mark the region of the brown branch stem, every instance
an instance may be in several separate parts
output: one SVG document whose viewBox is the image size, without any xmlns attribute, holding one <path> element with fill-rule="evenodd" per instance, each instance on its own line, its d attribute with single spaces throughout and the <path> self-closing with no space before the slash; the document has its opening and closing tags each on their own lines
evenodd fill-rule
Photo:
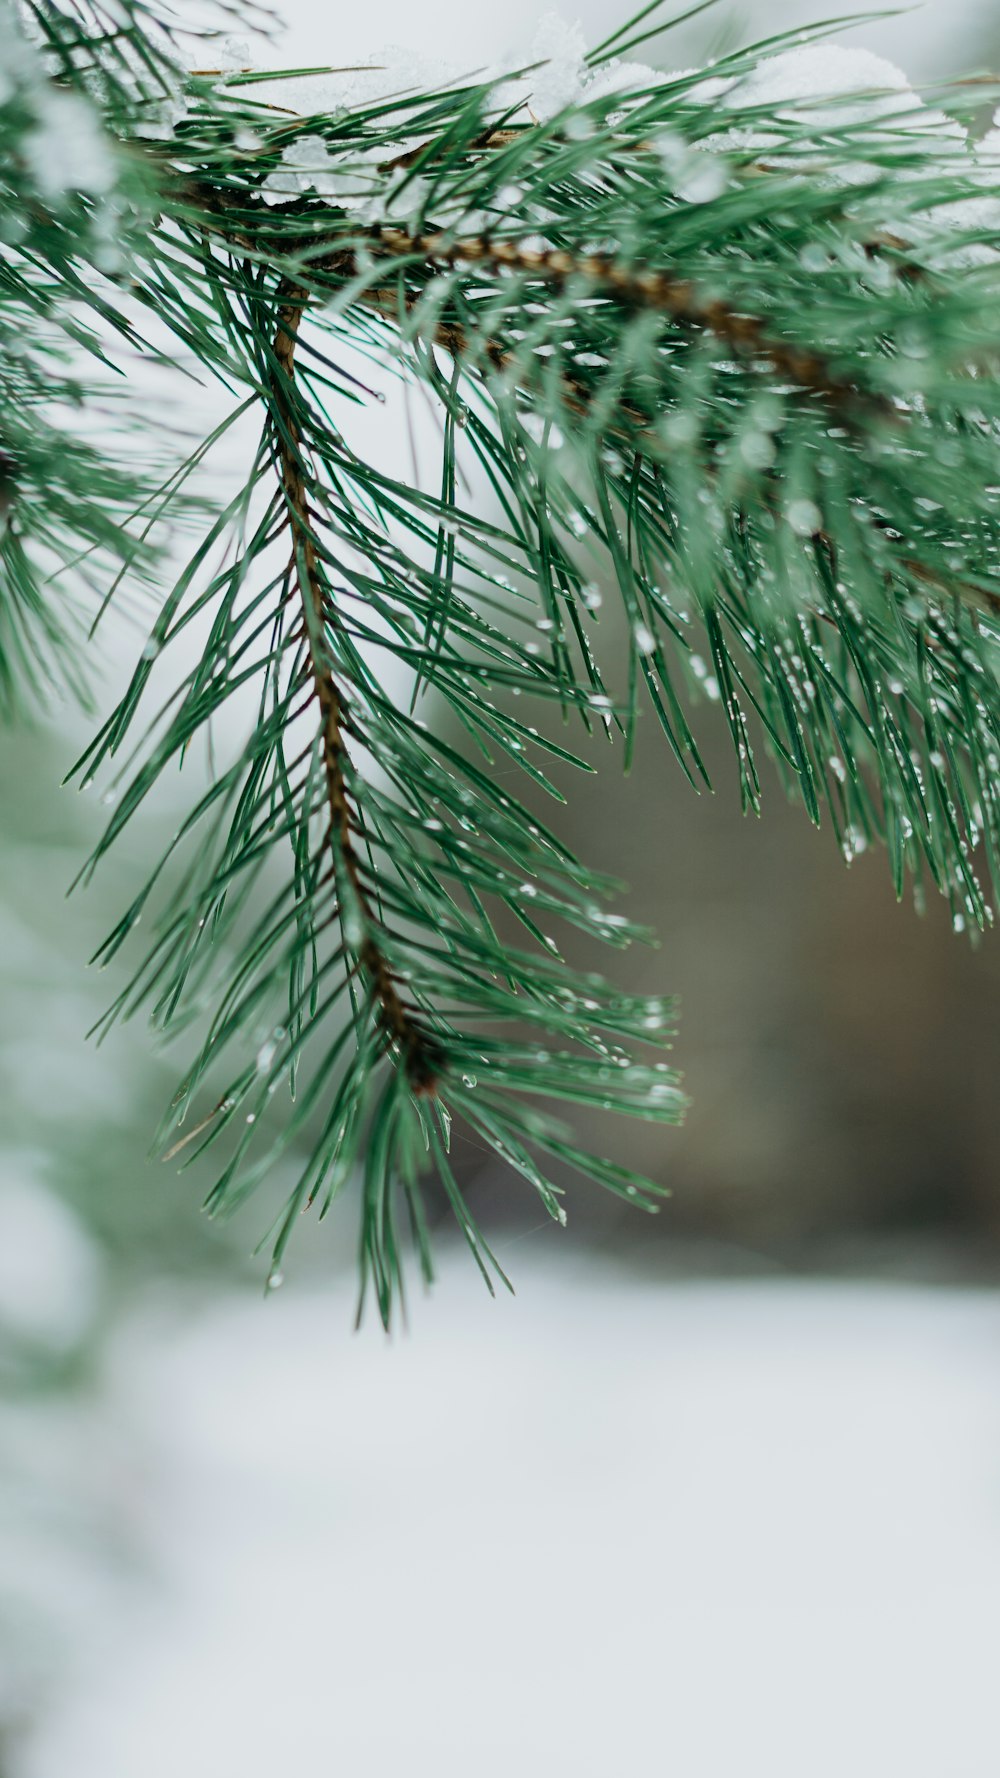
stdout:
<svg viewBox="0 0 1000 1778">
<path fill-rule="evenodd" d="M 403 999 L 389 963 L 375 935 L 378 925 L 366 888 L 354 836 L 355 824 L 347 783 L 348 754 L 344 738 L 344 704 L 329 663 L 322 658 L 322 640 L 328 612 L 299 447 L 299 432 L 287 395 L 287 386 L 294 385 L 296 345 L 309 293 L 304 288 L 286 281 L 281 290 L 274 353 L 280 375 L 274 381 L 275 401 L 280 405 L 282 425 L 275 428 L 276 449 L 293 542 L 298 589 L 303 605 L 308 666 L 321 719 L 323 762 L 332 849 L 348 878 L 366 929 L 358 960 L 375 996 L 381 1028 L 400 1054 L 410 1086 L 419 1095 L 434 1096 L 441 1057 L 433 1039 L 422 1026 L 415 1009 Z"/>
<path fill-rule="evenodd" d="M 635 309 L 651 309 L 710 332 L 736 352 L 764 359 L 796 385 L 819 396 L 837 410 L 862 411 L 897 423 L 898 413 L 886 398 L 860 388 L 849 379 L 838 376 L 821 354 L 771 336 L 760 317 L 742 313 L 719 299 L 703 296 L 693 282 L 666 270 L 635 270 L 606 255 L 574 255 L 559 249 L 532 249 L 510 241 L 478 236 L 459 239 L 443 234 L 413 236 L 393 228 L 373 230 L 373 251 L 383 244 L 395 255 L 414 254 L 426 263 L 471 264 L 484 262 L 541 278 L 557 288 L 576 276 Z"/>
</svg>

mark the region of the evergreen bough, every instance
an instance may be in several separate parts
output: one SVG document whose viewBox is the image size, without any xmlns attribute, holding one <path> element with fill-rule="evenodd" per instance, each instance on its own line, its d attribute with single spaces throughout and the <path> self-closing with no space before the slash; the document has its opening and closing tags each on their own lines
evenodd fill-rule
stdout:
<svg viewBox="0 0 1000 1778">
<path fill-rule="evenodd" d="M 728 55 L 706 70 L 662 75 L 619 59 L 657 31 L 654 4 L 586 60 L 572 48 L 504 76 L 434 82 L 295 69 L 295 108 L 270 73 L 220 66 L 214 39 L 194 46 L 140 0 L 2 0 L 0 95 L 0 696 L 82 685 L 83 643 L 109 601 L 156 589 L 155 619 L 125 692 L 74 770 L 82 782 L 111 769 L 113 806 L 87 875 L 168 771 L 212 728 L 219 746 L 213 775 L 98 956 L 112 959 L 148 910 L 154 936 L 101 1028 L 144 1009 L 163 1035 L 191 1029 L 191 1058 L 162 1135 L 168 1155 L 224 1151 L 209 1210 L 234 1208 L 310 1133 L 308 1156 L 273 1232 L 272 1282 L 298 1216 L 362 1173 L 362 1274 L 386 1321 L 401 1285 L 400 1205 L 408 1214 L 425 1276 L 432 1270 L 420 1178 L 435 1171 L 488 1282 L 499 1271 L 448 1160 L 452 1120 L 527 1179 L 557 1219 L 566 1164 L 650 1210 L 663 1188 L 581 1148 L 537 1100 L 675 1122 L 684 1104 L 667 1061 L 673 1008 L 571 967 L 572 927 L 622 947 L 640 935 L 606 904 L 609 890 L 516 793 L 553 792 L 546 761 L 573 762 L 573 727 L 620 735 L 627 766 L 645 705 L 691 784 L 709 782 L 686 712 L 695 696 L 714 698 L 733 741 L 744 808 L 758 810 L 762 753 L 814 822 L 829 820 L 847 857 L 883 842 L 897 892 L 929 880 L 949 901 L 956 928 L 989 922 L 1000 848 L 1000 160 L 965 128 L 989 91 L 980 81 L 921 104 L 887 66 L 822 48 L 822 29 Z M 432 495 L 352 449 L 352 412 L 373 395 L 342 361 L 345 351 L 430 394 L 440 416 L 439 489 Z M 233 394 L 233 417 L 184 460 L 173 458 L 127 383 L 113 396 L 106 370 L 141 350 L 195 361 Z M 205 455 L 249 409 L 259 414 L 259 444 L 227 509 L 212 512 L 187 492 Z M 626 685 L 608 689 L 595 576 L 612 580 L 626 616 Z M 162 531 L 174 519 L 201 531 L 175 584 L 164 583 Z M 92 442 L 124 422 L 133 428 L 126 452 Z M 543 728 L 526 721 L 515 694 L 548 706 Z M 490 499 L 466 494 L 471 467 Z"/>
</svg>

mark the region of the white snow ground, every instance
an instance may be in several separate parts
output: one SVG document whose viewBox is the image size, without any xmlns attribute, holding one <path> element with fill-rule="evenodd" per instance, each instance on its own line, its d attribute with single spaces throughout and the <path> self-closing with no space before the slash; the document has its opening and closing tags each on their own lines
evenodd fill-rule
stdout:
<svg viewBox="0 0 1000 1778">
<path fill-rule="evenodd" d="M 596 1258 L 580 1262 L 547 1236 L 512 1251 L 520 1297 L 492 1305 L 465 1260 L 448 1263 L 430 1306 L 418 1304 L 413 1333 L 388 1346 L 373 1329 L 350 1337 L 342 1290 L 154 1309 L 119 1335 L 100 1422 L 145 1452 L 132 1505 L 153 1557 L 153 1576 L 113 1622 L 94 1624 L 86 1659 L 14 1770 L 20 1778 L 239 1778 L 347 1774 L 354 1778 L 595 1778 L 660 1771 L 691 1778 L 995 1778 L 1000 1762 L 996 1677 L 1000 1601 L 1000 1294 L 883 1284 L 641 1281 Z"/>
</svg>

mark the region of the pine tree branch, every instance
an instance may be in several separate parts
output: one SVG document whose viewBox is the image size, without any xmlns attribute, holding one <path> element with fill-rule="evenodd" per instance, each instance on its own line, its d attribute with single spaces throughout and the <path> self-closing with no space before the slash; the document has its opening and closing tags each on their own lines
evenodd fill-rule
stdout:
<svg viewBox="0 0 1000 1778">
<path fill-rule="evenodd" d="M 409 1084 L 418 1096 L 434 1097 L 440 1061 L 436 1044 L 422 1026 L 415 1008 L 404 1000 L 377 937 L 378 923 L 368 895 L 354 839 L 355 824 L 347 783 L 348 753 L 344 737 L 344 704 L 329 663 L 323 657 L 322 637 L 331 615 L 321 575 L 315 537 L 315 518 L 310 508 L 301 458 L 301 439 L 289 393 L 295 386 L 295 355 L 301 322 L 310 295 L 305 289 L 285 281 L 279 291 L 278 324 L 274 340 L 274 356 L 280 373 L 272 385 L 279 422 L 275 429 L 275 445 L 292 538 L 299 594 L 303 604 L 308 662 L 320 715 L 323 762 L 330 821 L 329 838 L 337 877 L 343 868 L 351 885 L 366 930 L 358 957 L 377 1004 L 379 1020 L 387 1038 L 399 1051 Z"/>
<path fill-rule="evenodd" d="M 803 390 L 823 398 L 836 412 L 899 424 L 900 414 L 889 400 L 838 374 L 821 354 L 773 337 L 761 317 L 734 309 L 718 298 L 701 296 L 694 282 L 664 270 L 637 271 L 607 255 L 575 255 L 561 249 L 533 249 L 509 240 L 480 235 L 457 238 L 449 234 L 413 235 L 389 226 L 375 225 L 363 231 L 366 248 L 376 255 L 383 250 L 396 257 L 417 258 L 428 270 L 435 264 L 488 265 L 542 279 L 558 291 L 576 277 L 634 310 L 650 310 L 712 333 L 734 351 L 764 361 Z M 356 274 L 357 252 L 340 244 L 330 256 L 316 252 L 323 240 L 314 232 L 282 241 L 282 257 L 302 257 L 302 274 L 312 270 L 347 279 Z M 224 216 L 227 207 L 214 189 L 185 179 L 186 193 L 215 217 Z M 262 259 L 267 255 L 266 233 L 256 239 L 244 230 L 222 230 L 229 243 Z M 484 348 L 491 358 L 502 349 L 492 340 Z"/>
<path fill-rule="evenodd" d="M 499 267 L 544 278 L 557 288 L 580 276 L 635 308 L 649 308 L 710 331 L 736 351 L 763 359 L 806 391 L 821 397 L 846 420 L 877 419 L 898 427 L 904 416 L 887 400 L 834 373 L 821 355 L 772 338 L 760 318 L 736 311 L 717 299 L 700 299 L 692 282 L 664 272 L 635 272 L 606 256 L 575 257 L 561 250 L 535 250 L 507 241 L 491 241 L 486 237 L 458 240 L 443 235 L 415 236 L 385 227 L 371 230 L 368 244 L 376 253 L 383 244 L 395 255 L 417 258 L 428 268 L 435 262 L 479 264 L 486 260 Z M 493 338 L 473 343 L 467 328 L 454 321 L 437 321 L 434 330 L 434 342 L 461 363 L 478 351 L 501 374 L 513 364 L 515 355 Z M 947 581 L 910 554 L 901 563 L 918 581 L 947 597 L 956 595 L 975 609 L 1000 615 L 1000 595 L 956 578 Z M 401 309 L 409 313 L 415 305 L 412 298 L 401 301 L 396 289 L 364 291 L 360 302 L 396 326 L 401 325 Z M 592 398 L 587 386 L 564 371 L 561 378 L 566 404 L 570 411 L 585 415 Z M 340 248 L 330 260 L 310 258 L 310 266 L 347 278 L 356 271 L 356 253 Z M 621 402 L 619 411 L 635 430 L 632 442 L 641 444 L 643 432 L 650 436 L 645 414 Z M 386 170 L 411 165 L 416 152 L 386 165 Z M 256 245 L 249 236 L 229 237 L 248 250 Z M 301 245 L 315 248 L 315 236 L 304 237 Z M 916 277 L 921 268 L 906 267 L 907 275 Z"/>
<path fill-rule="evenodd" d="M 628 308 L 652 310 L 713 333 L 735 351 L 764 360 L 804 390 L 822 397 L 834 410 L 851 414 L 863 410 L 867 417 L 897 422 L 899 416 L 889 401 L 838 375 L 821 355 L 774 338 L 759 317 L 736 311 L 718 298 L 702 298 L 693 282 L 663 270 L 636 271 L 607 255 L 578 256 L 559 249 L 532 249 L 510 241 L 478 236 L 456 239 L 444 234 L 410 236 L 401 230 L 383 227 L 372 231 L 372 245 L 376 253 L 382 244 L 397 257 L 415 255 L 427 264 L 483 264 L 539 277 L 560 290 L 574 277 L 618 299 Z"/>
<path fill-rule="evenodd" d="M 445 235 L 418 236 L 381 226 L 370 231 L 367 244 L 375 253 L 384 245 L 394 256 L 417 257 L 426 268 L 441 263 L 474 265 L 484 263 L 546 279 L 554 288 L 564 287 L 571 278 L 580 277 L 634 308 L 649 308 L 711 332 L 735 351 L 765 360 L 800 388 L 825 400 L 842 419 L 902 425 L 904 416 L 890 401 L 837 374 L 821 355 L 773 338 L 760 318 L 735 310 L 716 298 L 702 299 L 691 282 L 662 271 L 636 272 L 606 256 L 574 256 L 561 250 L 538 250 L 482 236 L 457 240 Z M 454 321 L 437 321 L 434 342 L 462 363 L 478 352 L 501 374 L 513 364 L 515 355 L 491 337 L 474 344 L 466 327 Z M 902 559 L 902 566 L 920 582 L 946 596 L 956 596 L 974 609 L 1000 616 L 1000 595 L 957 578 L 946 580 L 911 554 Z M 408 313 L 415 306 L 412 298 L 401 303 L 397 290 L 366 290 L 359 300 L 383 318 L 400 326 L 402 306 Z M 329 259 L 310 257 L 310 267 L 348 278 L 356 272 L 356 253 L 341 248 Z M 592 393 L 578 380 L 563 371 L 564 398 L 570 411 L 586 414 Z M 631 441 L 641 443 L 643 432 L 649 436 L 646 415 L 622 402 L 618 410 L 637 432 Z M 249 250 L 257 246 L 249 236 L 239 235 L 229 238 Z M 387 169 L 412 164 L 407 157 L 387 164 Z M 315 248 L 315 236 L 303 237 L 302 248 Z M 906 266 L 906 276 L 916 278 L 922 268 Z M 886 237 L 891 246 L 903 244 Z"/>
<path fill-rule="evenodd" d="M 386 230 L 381 235 L 394 252 L 424 254 L 428 261 L 445 256 L 477 262 L 489 246 L 497 263 L 548 276 L 561 284 L 573 272 L 599 268 L 592 274 L 629 301 L 646 303 L 712 330 L 736 350 L 748 350 L 766 357 L 783 374 L 823 398 L 849 418 L 858 418 L 859 409 L 867 408 L 869 415 L 899 426 L 904 418 L 898 409 L 847 380 L 835 378 L 819 356 L 769 339 L 760 320 L 731 311 L 717 301 L 698 304 L 692 286 L 663 274 L 630 274 L 610 261 L 571 261 L 571 256 L 554 252 L 545 254 L 504 243 L 443 243 L 436 237 L 424 239 Z M 910 554 L 902 558 L 902 566 L 914 577 L 946 598 L 954 596 L 976 609 L 1000 616 L 1000 594 L 956 578 L 947 580 Z M 438 321 L 434 331 L 435 343 L 463 363 L 478 349 L 499 373 L 514 364 L 514 354 L 489 337 L 475 348 L 466 328 L 455 322 Z M 402 321 L 397 291 L 376 289 L 365 292 L 362 303 L 397 326 Z M 564 371 L 561 379 L 567 408 L 585 415 L 593 397 L 585 385 Z M 623 402 L 618 411 L 631 423 L 630 442 L 641 447 L 643 436 L 653 439 L 645 414 Z"/>
</svg>

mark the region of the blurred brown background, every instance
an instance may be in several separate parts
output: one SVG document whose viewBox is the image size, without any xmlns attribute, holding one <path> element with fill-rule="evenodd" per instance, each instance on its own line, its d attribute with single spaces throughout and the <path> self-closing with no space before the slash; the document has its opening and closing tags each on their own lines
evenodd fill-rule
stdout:
<svg viewBox="0 0 1000 1778">
<path fill-rule="evenodd" d="M 693 1102 L 685 1127 L 662 1142 L 648 1131 L 632 1135 L 638 1159 L 672 1184 L 676 1197 L 665 1218 L 683 1230 L 770 1245 L 909 1230 L 971 1236 L 992 1247 L 1000 1233 L 1000 1172 L 997 1165 L 996 1093 L 1000 1070 L 1000 955 L 992 933 L 977 950 L 952 931 L 947 907 L 932 899 L 922 919 L 908 902 L 897 906 L 885 857 L 871 850 L 847 868 L 829 830 L 817 832 L 773 781 L 760 819 L 740 815 L 733 760 L 716 719 L 709 754 L 716 795 L 694 798 L 649 733 L 636 772 L 609 799 L 596 833 L 604 862 L 635 886 L 629 906 L 661 932 L 662 951 L 627 965 L 638 984 L 645 975 L 683 998 L 677 1052 Z"/>
<path fill-rule="evenodd" d="M 760 819 L 740 812 L 735 759 L 717 706 L 704 705 L 694 723 L 715 790 L 697 796 L 684 781 L 649 711 L 632 773 L 623 777 L 620 751 L 596 740 L 587 751 L 600 776 L 562 775 L 568 806 L 555 812 L 561 834 L 585 860 L 630 885 L 621 909 L 659 934 L 659 947 L 616 953 L 594 944 L 585 959 L 627 987 L 679 995 L 682 1004 L 674 1057 L 692 1102 L 683 1128 L 661 1130 L 626 1119 L 579 1114 L 578 1126 L 597 1146 L 670 1186 L 674 1197 L 650 1220 L 577 1180 L 567 1203 L 575 1230 L 656 1250 L 682 1237 L 712 1242 L 711 1265 L 739 1257 L 786 1264 L 854 1264 L 888 1255 L 913 1266 L 995 1268 L 1000 1264 L 1000 1169 L 997 1162 L 996 1094 L 1000 1073 L 1000 935 L 990 931 L 977 943 L 952 931 L 948 907 L 932 893 L 922 916 L 908 899 L 897 905 L 884 853 L 874 847 L 846 866 L 829 827 L 815 830 L 800 805 L 788 803 L 762 747 L 757 749 L 765 799 Z M 497 1217 L 521 1194 L 510 1181 L 492 1175 L 477 1186 Z"/>
</svg>

